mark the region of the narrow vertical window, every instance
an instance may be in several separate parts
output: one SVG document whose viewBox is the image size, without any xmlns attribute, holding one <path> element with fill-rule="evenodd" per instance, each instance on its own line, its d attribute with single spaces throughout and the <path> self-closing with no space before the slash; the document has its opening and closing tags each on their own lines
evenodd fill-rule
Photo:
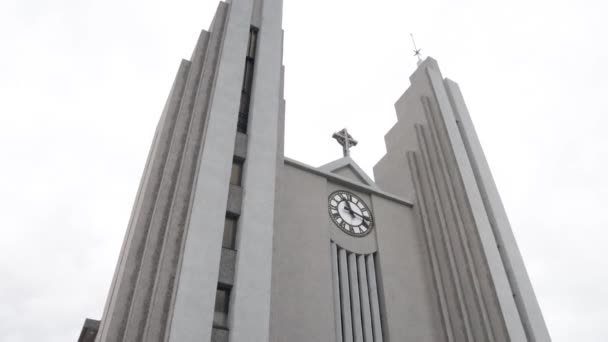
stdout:
<svg viewBox="0 0 608 342">
<path fill-rule="evenodd" d="M 237 222 L 237 218 L 230 217 L 226 217 L 225 222 L 223 239 L 222 246 L 224 248 L 235 250 L 236 248 L 236 238 Z"/>
<path fill-rule="evenodd" d="M 230 299 L 230 288 L 219 285 L 217 289 L 215 303 L 215 309 L 214 316 L 213 327 L 223 329 L 228 329 L 228 314 Z"/>
<path fill-rule="evenodd" d="M 246 58 L 244 76 L 241 95 L 241 99 L 238 118 L 237 131 L 243 133 L 247 133 L 248 120 L 249 114 L 253 83 L 253 78 L 257 41 L 258 29 L 254 27 L 251 27 L 250 32 Z"/>
</svg>

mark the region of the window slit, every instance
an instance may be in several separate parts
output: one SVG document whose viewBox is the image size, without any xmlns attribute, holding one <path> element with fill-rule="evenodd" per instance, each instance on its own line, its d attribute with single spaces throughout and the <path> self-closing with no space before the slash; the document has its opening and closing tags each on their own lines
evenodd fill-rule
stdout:
<svg viewBox="0 0 608 342">
<path fill-rule="evenodd" d="M 248 129 L 248 120 L 249 116 L 254 76 L 255 59 L 257 47 L 258 29 L 252 26 L 250 30 L 245 64 L 245 68 L 242 88 L 241 93 L 241 98 L 238 116 L 237 131 L 246 134 Z"/>
</svg>

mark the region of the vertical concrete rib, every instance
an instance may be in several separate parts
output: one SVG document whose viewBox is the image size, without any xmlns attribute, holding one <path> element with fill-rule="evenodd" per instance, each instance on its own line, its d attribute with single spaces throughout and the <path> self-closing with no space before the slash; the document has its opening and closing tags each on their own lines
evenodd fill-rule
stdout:
<svg viewBox="0 0 608 342">
<path fill-rule="evenodd" d="M 431 267 L 434 287 L 438 297 L 438 302 L 443 324 L 442 325 L 447 341 L 450 342 L 454 341 L 452 326 L 447 304 L 444 284 L 438 263 L 438 258 L 434 241 L 432 235 L 428 216 L 429 214 L 427 210 L 423 196 L 424 196 L 422 189 L 420 175 L 420 162 L 417 160 L 415 152 L 407 152 L 408 161 L 413 178 L 414 187 L 419 199 L 416 205 L 424 233 L 426 245 L 431 263 Z"/>
<path fill-rule="evenodd" d="M 370 300 L 368 284 L 368 276 L 366 270 L 365 255 L 357 255 L 357 263 L 359 287 L 360 292 L 361 310 L 362 323 L 364 342 L 373 342 L 373 332 L 371 315 L 370 306 Z"/>
<path fill-rule="evenodd" d="M 526 337 L 520 315 L 512 295 L 512 291 L 506 275 L 505 267 L 498 251 L 496 241 L 484 205 L 480 191 L 477 185 L 473 170 L 457 125 L 455 117 L 440 73 L 436 70 L 426 68 L 426 73 L 431 85 L 450 143 L 460 174 L 460 180 L 463 184 L 472 215 L 475 223 L 496 291 L 498 300 L 509 336 L 511 341 L 525 341 Z"/>
<path fill-rule="evenodd" d="M 443 207 L 438 190 L 436 170 L 432 166 L 428 149 L 428 144 L 423 127 L 417 125 L 416 129 L 423 161 L 424 161 L 425 171 L 428 177 L 432 199 L 436 207 L 436 215 L 439 221 L 439 227 L 442 243 L 447 255 L 448 263 L 447 268 L 453 284 L 457 300 L 456 305 L 458 309 L 459 315 L 462 321 L 462 326 L 464 333 L 464 337 L 466 341 L 473 341 L 473 337 L 468 313 L 465 304 L 462 286 L 455 258 L 453 243 L 449 234 Z"/>
<path fill-rule="evenodd" d="M 538 342 L 550 342 L 550 337 L 526 270 L 509 222 L 478 137 L 476 133 L 470 116 L 459 88 L 455 82 L 446 79 L 444 82 L 456 119 L 461 122 L 458 128 L 461 136 L 478 186 L 481 193 L 483 202 L 490 221 L 491 226 L 497 241 L 503 247 L 499 252 L 507 270 L 509 271 L 508 276 L 511 287 L 515 295 L 516 304 L 523 321 L 526 334 L 531 341 Z"/>
<path fill-rule="evenodd" d="M 213 315 L 219 268 L 223 227 L 228 196 L 229 180 L 235 143 L 238 108 L 244 71 L 243 64 L 247 46 L 252 8 L 252 0 L 245 0 L 220 4 L 229 7 L 225 33 L 220 48 L 220 57 L 213 89 L 210 98 L 210 105 L 204 133 L 205 140 L 202 146 L 196 178 L 194 185 L 191 209 L 184 238 L 185 242 L 177 273 L 177 293 L 170 318 L 171 322 L 168 341 L 190 342 L 209 341 L 211 337 Z"/>
<path fill-rule="evenodd" d="M 211 34 L 204 32 L 206 51 L 196 58 L 200 70 L 198 86 L 196 90 L 189 131 L 174 197 L 173 206 L 166 231 L 154 289 L 152 295 L 153 305 L 148 315 L 144 341 L 163 341 L 167 331 L 167 319 L 175 293 L 175 279 L 180 255 L 182 250 L 184 231 L 192 201 L 193 184 L 197 166 L 199 162 L 200 149 L 204 139 L 203 134 L 207 116 L 211 92 L 219 58 L 219 50 L 225 26 L 227 11 L 227 5 L 220 5 L 215 16 L 214 24 L 211 28 Z"/>
<path fill-rule="evenodd" d="M 378 285 L 376 277 L 375 261 L 374 254 L 369 254 L 371 255 L 366 256 L 366 272 L 368 276 L 368 285 L 370 300 L 370 307 L 372 323 L 373 337 L 373 342 L 383 342 L 382 324 L 380 311 Z"/>
<path fill-rule="evenodd" d="M 134 288 L 147 235 L 152 212 L 156 202 L 158 191 L 162 178 L 162 174 L 167 158 L 169 147 L 186 81 L 190 66 L 190 62 L 183 60 L 180 66 L 157 130 L 156 141 L 152 147 L 150 157 L 142 178 L 142 182 L 125 239 L 106 308 L 102 321 L 102 325 L 97 338 L 98 341 L 118 341 L 123 335 L 131 299 Z"/>
<path fill-rule="evenodd" d="M 167 319 L 172 299 L 174 298 L 174 284 L 179 257 L 182 249 L 182 240 L 192 198 L 192 191 L 196 169 L 198 164 L 200 147 L 204 139 L 203 134 L 208 109 L 210 94 L 218 62 L 219 48 L 224 30 L 227 9 L 225 5 L 220 5 L 217 11 L 211 34 L 203 31 L 204 41 L 199 42 L 207 48 L 199 55 L 195 51 L 195 60 L 199 69 L 199 80 L 196 90 L 192 94 L 194 102 L 189 130 L 174 197 L 173 204 L 166 231 L 154 289 L 152 295 L 153 305 L 148 315 L 144 341 L 163 341 L 166 333 Z"/>
<path fill-rule="evenodd" d="M 339 253 L 340 286 L 341 292 L 342 325 L 344 342 L 353 342 L 353 323 L 352 319 L 350 298 L 351 298 L 349 282 L 349 270 L 346 251 L 340 248 Z"/>
<path fill-rule="evenodd" d="M 195 97 L 199 84 L 203 62 L 206 54 L 209 37 L 206 32 L 202 32 L 196 46 L 188 79 L 180 108 L 180 117 L 184 119 L 178 122 L 179 129 L 174 136 L 170 152 L 173 163 L 165 168 L 165 178 L 167 182 L 162 183 L 159 196 L 163 198 L 162 203 L 155 210 L 151 228 L 148 237 L 148 244 L 143 256 L 142 269 L 138 278 L 138 284 L 131 310 L 128 323 L 128 329 L 125 335 L 125 340 L 141 340 L 153 301 L 153 290 L 156 286 L 160 261 L 170 224 L 169 218 L 175 214 L 174 209 L 177 200 L 183 197 L 177 186 L 181 177 L 182 165 L 188 156 L 185 152 L 187 139 L 192 139 L 191 132 L 191 126 Z M 156 325 L 160 328 L 164 328 L 166 322 Z"/>
<path fill-rule="evenodd" d="M 355 253 L 349 253 L 348 258 L 349 275 L 350 287 L 350 294 L 351 306 L 354 342 L 363 342 L 362 320 L 361 317 L 361 308 L 359 292 L 359 285 L 357 267 L 357 257 Z"/>
<path fill-rule="evenodd" d="M 337 248 L 336 244 L 332 240 L 331 245 L 332 269 L 333 282 L 334 306 L 335 329 L 336 331 L 336 342 L 343 342 L 342 331 L 342 323 L 340 301 L 340 288 L 339 265 L 339 261 Z"/>
<path fill-rule="evenodd" d="M 137 280 L 137 285 L 134 293 L 124 338 L 128 341 L 142 339 L 150 305 L 158 267 L 169 219 L 176 194 L 176 188 L 184 155 L 185 148 L 189 133 L 195 97 L 198 88 L 202 66 L 207 46 L 208 38 L 205 34 L 201 34 L 194 53 L 195 58 L 192 62 L 181 103 L 167 162 L 163 174 L 163 180 L 159 189 L 158 198 L 148 233 L 145 249 L 142 258 L 140 271 Z"/>
<path fill-rule="evenodd" d="M 121 247 L 121 250 L 115 273 L 114 273 L 109 292 L 104 308 L 103 315 L 104 316 L 100 322 L 96 340 L 101 340 L 101 336 L 105 334 L 108 310 L 116 289 L 118 279 L 119 271 L 122 267 L 122 263 L 129 247 L 127 243 L 132 232 L 133 227 L 132 223 L 141 207 L 144 198 L 142 193 L 144 188 L 147 184 L 150 172 L 150 165 L 157 151 L 160 138 L 159 135 L 166 123 L 168 106 L 171 99 L 171 94 L 167 100 L 160 119 L 156 129 L 152 143 L 144 169 L 144 173 L 140 181 L 134 204 L 134 207 L 131 213 L 127 231 Z M 180 71 L 183 65 L 188 65 L 188 61 L 182 61 L 182 65 L 180 65 Z M 175 83 L 171 89 L 170 94 L 174 93 Z"/>
<path fill-rule="evenodd" d="M 282 138 L 278 129 L 281 118 L 282 86 L 282 0 L 257 0 L 261 3 L 261 23 L 259 28 L 249 120 L 247 161 L 244 166 L 243 177 L 244 190 L 241 215 L 239 219 L 239 255 L 236 268 L 237 270 L 231 306 L 231 329 L 230 333 L 232 341 L 269 341 L 270 307 L 274 225 L 277 165 L 277 161 L 284 156 L 279 151 Z M 241 68 L 246 63 L 243 57 Z"/>
<path fill-rule="evenodd" d="M 443 176 L 443 181 L 447 191 L 447 207 L 454 218 L 453 222 L 458 233 L 458 240 L 463 251 L 464 262 L 469 278 L 468 284 L 472 287 L 472 299 L 475 305 L 472 312 L 478 313 L 480 319 L 474 319 L 472 324 L 481 326 L 474 329 L 479 335 L 478 339 L 491 342 L 495 340 L 494 335 L 486 307 L 486 303 L 481 287 L 477 269 L 478 265 L 472 255 L 471 248 L 469 240 L 476 238 L 467 236 L 462 216 L 462 212 L 456 198 L 453 180 L 454 175 L 450 174 L 448 165 L 449 157 L 447 149 L 449 148 L 439 136 L 442 128 L 438 121 L 437 114 L 433 109 L 429 97 L 423 97 L 423 105 L 428 121 L 431 127 L 430 131 L 431 139 L 437 151 L 439 164 L 438 168 Z"/>
<path fill-rule="evenodd" d="M 475 261 L 472 257 L 469 242 L 469 238 L 466 234 L 462 217 L 456 199 L 454 187 L 447 165 L 449 159 L 444 142 L 440 135 L 442 131 L 436 117 L 437 113 L 433 109 L 429 98 L 425 96 L 422 100 L 422 106 L 430 128 L 426 130 L 428 147 L 433 156 L 434 168 L 437 172 L 437 182 L 442 190 L 441 197 L 446 217 L 449 217 L 448 224 L 455 250 L 457 264 L 462 281 L 465 304 L 468 309 L 473 334 L 476 340 L 492 342 L 494 339 L 478 277 Z"/>
</svg>

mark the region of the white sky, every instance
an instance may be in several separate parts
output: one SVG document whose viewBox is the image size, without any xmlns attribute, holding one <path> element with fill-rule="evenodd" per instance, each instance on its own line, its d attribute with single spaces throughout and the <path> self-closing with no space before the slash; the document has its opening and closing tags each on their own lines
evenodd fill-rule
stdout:
<svg viewBox="0 0 608 342">
<path fill-rule="evenodd" d="M 502 1 L 448 0 L 402 1 L 286 0 L 284 14 L 287 113 L 286 156 L 317 166 L 340 157 L 341 149 L 330 136 L 345 125 L 360 142 L 352 156 L 368 173 L 384 152 L 383 135 L 397 120 L 392 105 L 409 84 L 408 78 L 415 66 L 409 35 L 413 31 L 424 54 L 437 58 L 445 76 L 459 82 L 503 199 L 554 342 L 608 342 L 608 259 L 604 254 L 608 240 L 607 226 L 608 88 L 607 5 L 605 1 L 521 0 Z M 100 318 L 154 129 L 181 58 L 189 58 L 200 30 L 208 28 L 217 5 L 217 0 L 131 0 L 81 1 L 1 0 L 0 7 L 0 213 L 2 234 L 0 251 L 0 341 L 76 341 L 85 317 Z"/>
</svg>

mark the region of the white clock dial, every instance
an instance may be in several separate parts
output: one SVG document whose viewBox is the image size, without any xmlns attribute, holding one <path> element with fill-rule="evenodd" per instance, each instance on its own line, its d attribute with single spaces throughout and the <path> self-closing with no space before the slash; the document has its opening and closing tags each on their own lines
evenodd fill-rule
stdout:
<svg viewBox="0 0 608 342">
<path fill-rule="evenodd" d="M 336 191 L 329 196 L 329 214 L 333 222 L 342 230 L 348 234 L 355 236 L 363 236 L 369 233 L 373 227 L 374 222 L 372 213 L 368 206 L 358 196 L 346 191 Z"/>
</svg>

